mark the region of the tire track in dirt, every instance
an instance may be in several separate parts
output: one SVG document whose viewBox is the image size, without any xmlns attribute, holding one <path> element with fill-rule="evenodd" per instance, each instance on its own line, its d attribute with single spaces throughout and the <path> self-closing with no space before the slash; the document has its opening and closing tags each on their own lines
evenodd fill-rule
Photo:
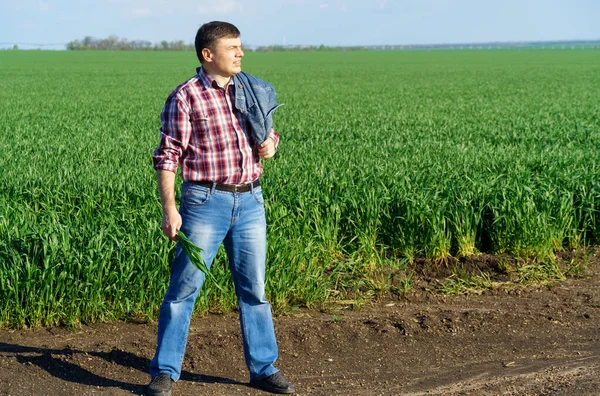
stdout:
<svg viewBox="0 0 600 396">
<path fill-rule="evenodd" d="M 561 389 L 566 392 L 566 388 L 574 381 L 595 383 L 597 387 L 593 394 L 597 394 L 600 384 L 599 374 L 600 356 L 594 355 L 577 359 L 526 360 L 515 362 L 499 373 L 497 364 L 480 365 L 475 369 L 475 373 L 462 378 L 458 375 L 448 378 L 446 384 L 427 388 L 426 384 L 444 382 L 444 379 L 437 377 L 423 379 L 421 383 L 414 385 L 419 391 L 410 391 L 411 386 L 404 387 L 401 394 L 407 396 L 471 394 L 547 394 L 553 390 L 557 391 Z"/>
</svg>

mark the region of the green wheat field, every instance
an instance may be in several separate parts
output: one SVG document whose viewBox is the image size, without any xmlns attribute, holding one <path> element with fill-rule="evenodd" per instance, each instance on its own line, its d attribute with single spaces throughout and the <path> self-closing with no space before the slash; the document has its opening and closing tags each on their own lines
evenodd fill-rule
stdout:
<svg viewBox="0 0 600 396">
<path fill-rule="evenodd" d="M 272 53 L 246 53 L 243 69 L 267 80 L 277 88 L 279 101 L 286 104 L 275 113 L 275 127 L 283 137 L 276 158 L 263 161 L 266 170 L 262 180 L 267 207 L 268 235 L 267 292 L 276 312 L 356 296 L 367 299 L 386 287 L 386 271 L 409 271 L 423 258 L 442 263 L 448 259 L 484 253 L 551 260 L 556 252 L 600 243 L 600 50 L 467 50 L 443 51 Z M 176 246 L 160 232 L 161 211 L 151 156 L 159 138 L 159 114 L 169 91 L 194 74 L 197 61 L 193 52 L 151 52 L 1 51 L 0 62 L 0 327 L 67 325 L 137 317 L 154 319 L 168 283 L 169 265 Z M 223 292 L 208 281 L 198 300 L 198 310 L 234 310 L 236 300 L 223 251 L 211 269 Z"/>
</svg>

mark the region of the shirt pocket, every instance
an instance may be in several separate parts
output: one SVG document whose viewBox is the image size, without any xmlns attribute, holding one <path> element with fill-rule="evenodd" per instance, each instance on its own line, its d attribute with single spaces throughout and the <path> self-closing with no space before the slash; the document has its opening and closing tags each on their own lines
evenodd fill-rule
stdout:
<svg viewBox="0 0 600 396">
<path fill-rule="evenodd" d="M 190 121 L 192 125 L 192 127 L 194 127 L 198 129 L 207 129 L 209 124 L 210 118 L 207 114 L 203 113 L 195 112 L 193 112 L 190 117 Z"/>
<path fill-rule="evenodd" d="M 194 146 L 202 150 L 211 150 L 215 148 L 216 144 L 215 136 L 211 132 L 211 119 L 206 113 L 200 112 L 194 112 L 190 117 L 190 121 L 192 128 L 192 135 L 189 142 Z"/>
</svg>

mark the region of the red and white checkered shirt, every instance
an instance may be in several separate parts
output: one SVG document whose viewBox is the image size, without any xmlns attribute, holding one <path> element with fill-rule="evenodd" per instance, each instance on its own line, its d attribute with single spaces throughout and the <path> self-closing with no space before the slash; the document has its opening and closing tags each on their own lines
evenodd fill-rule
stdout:
<svg viewBox="0 0 600 396">
<path fill-rule="evenodd" d="M 159 146 L 154 150 L 153 161 L 155 169 L 177 172 L 178 165 L 181 165 L 183 179 L 189 181 L 206 181 L 229 184 L 249 183 L 259 178 L 263 170 L 254 140 L 250 132 L 251 127 L 245 116 L 234 107 L 235 98 L 234 87 L 231 80 L 227 88 L 221 88 L 202 68 L 199 73 L 176 88 L 168 97 L 161 113 L 161 136 Z M 280 137 L 273 129 L 271 134 L 277 146 Z"/>
</svg>

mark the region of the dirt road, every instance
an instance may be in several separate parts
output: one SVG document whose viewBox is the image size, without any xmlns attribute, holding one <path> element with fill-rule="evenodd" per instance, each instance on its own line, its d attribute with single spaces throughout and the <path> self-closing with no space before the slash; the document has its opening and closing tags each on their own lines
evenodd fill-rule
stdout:
<svg viewBox="0 0 600 396">
<path fill-rule="evenodd" d="M 599 395 L 600 389 L 600 266 L 594 265 L 586 278 L 568 280 L 553 286 L 520 287 L 507 291 L 491 291 L 480 295 L 442 296 L 420 291 L 407 296 L 366 306 L 359 311 L 341 309 L 328 312 L 298 310 L 287 316 L 276 318 L 280 357 L 277 365 L 294 384 L 299 395 Z M 156 323 L 114 323 L 88 326 L 76 330 L 50 329 L 31 331 L 0 331 L 0 395 L 115 395 L 142 394 L 148 380 L 147 369 L 155 347 Z M 192 322 L 182 377 L 175 385 L 174 395 L 267 395 L 248 387 L 237 317 L 234 313 L 196 318 Z"/>
</svg>

